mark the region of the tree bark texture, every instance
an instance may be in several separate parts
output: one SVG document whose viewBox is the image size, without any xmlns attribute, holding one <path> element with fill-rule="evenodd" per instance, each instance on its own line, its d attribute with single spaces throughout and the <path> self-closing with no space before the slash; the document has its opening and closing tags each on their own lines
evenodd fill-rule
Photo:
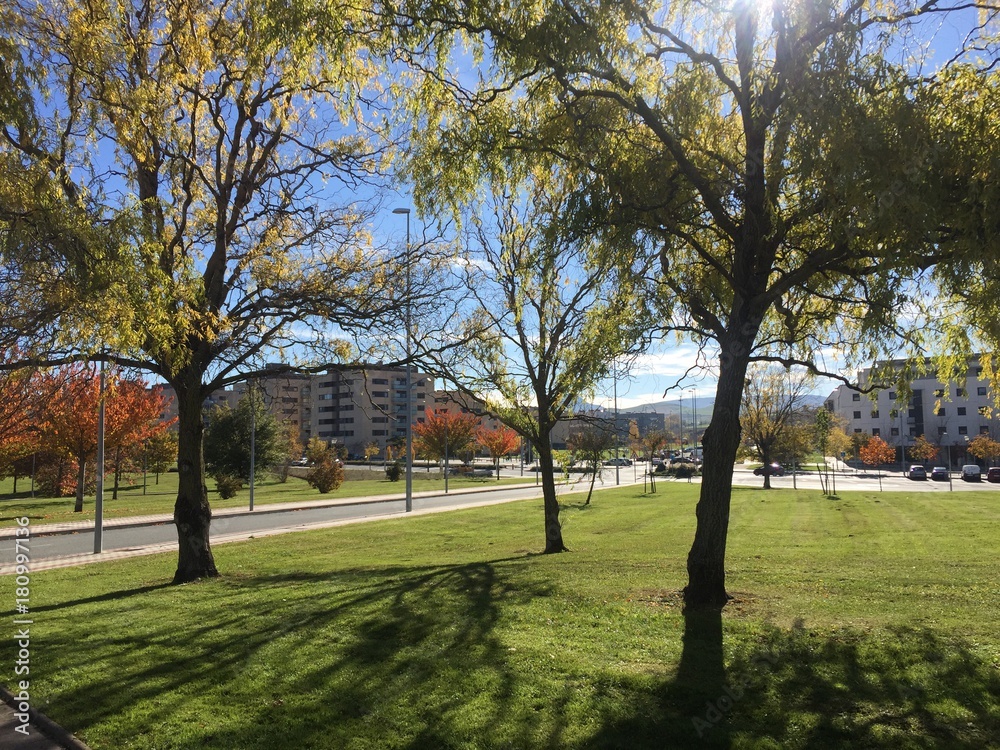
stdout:
<svg viewBox="0 0 1000 750">
<path fill-rule="evenodd" d="M 553 458 L 551 446 L 547 436 L 536 445 L 539 456 L 539 465 L 541 472 L 544 506 L 545 537 L 546 541 L 544 554 L 559 553 L 568 549 L 564 546 L 559 519 L 559 506 L 556 493 Z"/>
<path fill-rule="evenodd" d="M 720 372 L 712 418 L 703 436 L 704 460 L 700 498 L 696 508 L 697 525 L 695 537 L 687 562 L 689 581 L 684 591 L 685 606 L 694 610 L 722 608 L 729 599 L 725 584 L 725 558 L 732 490 L 732 472 L 741 438 L 740 409 L 751 347 L 758 326 L 740 326 L 741 334 L 724 345 L 720 362 Z"/>
<path fill-rule="evenodd" d="M 211 510 L 208 502 L 203 451 L 203 437 L 202 398 L 200 377 L 196 384 L 173 385 L 177 391 L 178 411 L 178 459 L 179 487 L 174 512 L 174 520 L 177 530 L 179 546 L 178 565 L 173 581 L 176 584 L 218 575 L 210 545 Z"/>
</svg>

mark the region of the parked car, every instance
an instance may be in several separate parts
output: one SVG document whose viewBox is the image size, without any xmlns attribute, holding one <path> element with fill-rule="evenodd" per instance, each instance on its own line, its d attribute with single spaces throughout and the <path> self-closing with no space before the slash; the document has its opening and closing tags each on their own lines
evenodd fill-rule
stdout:
<svg viewBox="0 0 1000 750">
<path fill-rule="evenodd" d="M 986 478 L 987 482 L 996 483 L 1000 482 L 1000 467 L 991 467 L 987 471 Z"/>
<path fill-rule="evenodd" d="M 975 481 L 977 482 L 981 480 L 981 468 L 977 465 L 972 464 L 968 465 L 963 465 L 961 472 L 961 478 L 965 481 Z"/>
<path fill-rule="evenodd" d="M 604 464 L 608 466 L 628 466 L 632 465 L 632 461 L 630 459 L 623 457 L 614 458 L 604 461 Z"/>
<path fill-rule="evenodd" d="M 758 467 L 753 470 L 753 474 L 757 476 L 769 475 L 772 476 L 784 476 L 786 470 L 780 464 L 775 462 L 770 464 L 769 466 L 764 466 Z"/>
<path fill-rule="evenodd" d="M 939 466 L 937 467 L 933 467 L 930 476 L 931 480 L 936 481 L 947 481 L 949 478 L 949 472 L 947 468 Z"/>
<path fill-rule="evenodd" d="M 927 473 L 925 468 L 921 465 L 914 465 L 909 468 L 908 475 L 909 479 L 914 480 L 927 480 Z"/>
</svg>

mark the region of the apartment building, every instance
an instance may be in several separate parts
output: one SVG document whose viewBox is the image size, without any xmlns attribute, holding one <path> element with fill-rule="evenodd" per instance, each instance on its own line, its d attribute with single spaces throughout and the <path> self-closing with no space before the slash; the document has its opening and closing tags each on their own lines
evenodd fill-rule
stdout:
<svg viewBox="0 0 1000 750">
<path fill-rule="evenodd" d="M 382 452 L 389 442 L 405 438 L 406 428 L 406 368 L 386 368 L 374 366 L 364 369 L 345 371 L 331 371 L 325 374 L 313 376 L 310 388 L 311 406 L 311 436 L 343 445 L 350 456 L 362 456 L 368 444 L 377 444 Z M 414 424 L 424 422 L 424 414 L 434 400 L 433 378 L 415 371 L 411 373 L 412 391 L 412 418 Z"/>
<path fill-rule="evenodd" d="M 908 446 L 921 434 L 934 444 L 954 447 L 954 457 L 965 457 L 965 445 L 981 433 L 997 439 L 1000 434 L 1000 423 L 989 383 L 984 379 L 978 356 L 969 362 L 966 379 L 945 383 L 932 374 L 915 378 L 910 384 L 909 398 L 895 389 L 883 389 L 874 394 L 860 393 L 843 384 L 832 392 L 825 402 L 826 407 L 842 419 L 849 433 L 878 436 L 891 445 Z M 871 370 L 863 370 L 858 381 L 863 385 L 870 382 Z M 903 362 L 893 363 L 902 368 Z"/>
</svg>

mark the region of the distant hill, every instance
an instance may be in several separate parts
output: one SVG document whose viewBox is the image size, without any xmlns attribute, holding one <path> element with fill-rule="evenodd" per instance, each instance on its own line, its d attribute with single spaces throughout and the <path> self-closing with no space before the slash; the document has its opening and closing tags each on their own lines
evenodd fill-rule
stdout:
<svg viewBox="0 0 1000 750">
<path fill-rule="evenodd" d="M 620 409 L 621 413 L 646 413 L 653 412 L 668 415 L 676 415 L 679 407 L 678 398 L 632 407 Z M 697 416 L 707 419 L 711 415 L 714 402 L 714 398 L 699 397 L 694 400 Z M 811 406 L 821 406 L 825 401 L 827 397 L 819 395 L 808 395 L 802 398 L 805 404 Z M 685 415 L 690 415 L 692 406 L 692 398 L 686 394 L 681 405 Z"/>
</svg>

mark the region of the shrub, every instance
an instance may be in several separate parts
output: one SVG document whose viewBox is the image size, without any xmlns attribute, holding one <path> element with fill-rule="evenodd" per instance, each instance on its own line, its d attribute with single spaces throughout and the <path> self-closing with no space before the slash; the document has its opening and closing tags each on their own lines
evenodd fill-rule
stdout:
<svg viewBox="0 0 1000 750">
<path fill-rule="evenodd" d="M 310 486 L 317 488 L 320 493 L 325 494 L 336 490 L 342 484 L 344 477 L 344 472 L 340 462 L 328 455 L 307 474 L 306 479 Z"/>
<path fill-rule="evenodd" d="M 386 477 L 389 481 L 394 482 L 399 481 L 402 474 L 402 468 L 401 464 L 395 462 L 386 466 Z"/>
<path fill-rule="evenodd" d="M 228 499 L 234 497 L 243 487 L 243 480 L 239 478 L 227 475 L 221 475 L 215 477 L 218 493 L 222 499 Z"/>
<path fill-rule="evenodd" d="M 689 478 L 695 476 L 698 472 L 698 467 L 692 463 L 681 463 L 674 465 L 667 471 L 672 474 L 677 478 Z"/>
</svg>

